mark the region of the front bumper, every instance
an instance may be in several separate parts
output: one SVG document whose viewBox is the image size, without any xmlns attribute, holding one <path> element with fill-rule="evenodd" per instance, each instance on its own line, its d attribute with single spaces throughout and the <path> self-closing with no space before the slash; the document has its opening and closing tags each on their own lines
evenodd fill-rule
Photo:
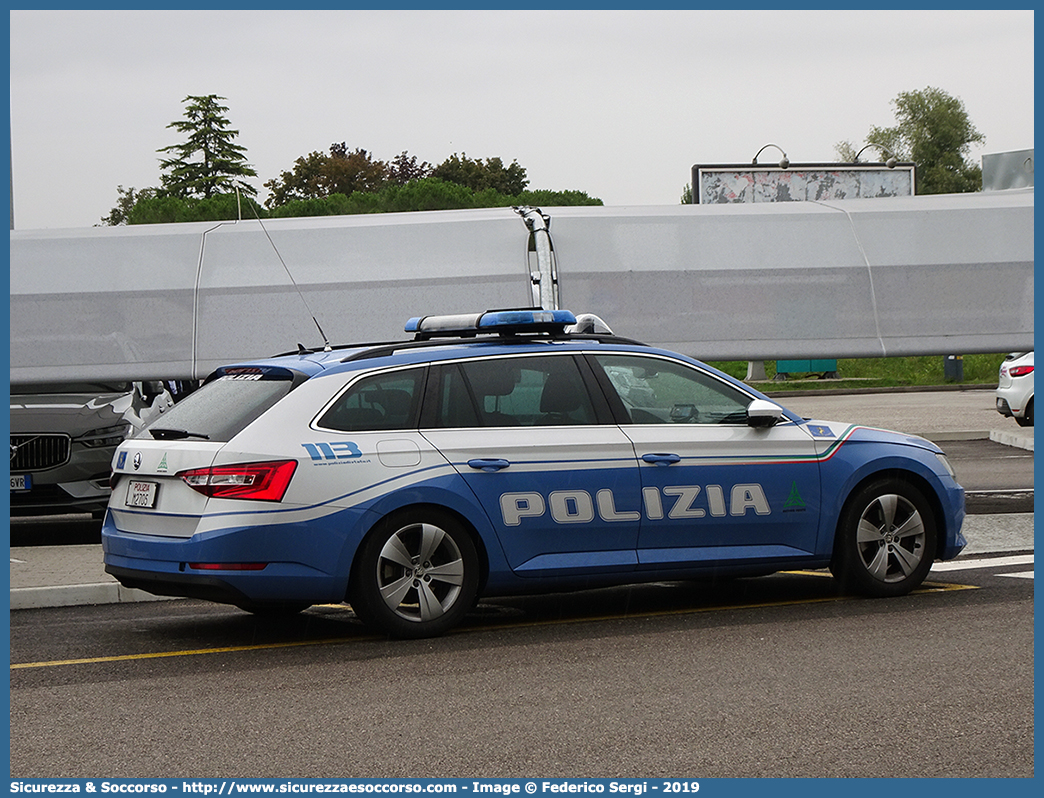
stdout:
<svg viewBox="0 0 1044 798">
<path fill-rule="evenodd" d="M 88 480 L 59 484 L 40 482 L 38 477 L 30 472 L 29 476 L 33 478 L 32 488 L 25 491 L 10 491 L 10 515 L 15 516 L 23 516 L 83 512 L 100 513 L 107 506 L 110 495 L 107 473 Z"/>
<path fill-rule="evenodd" d="M 943 494 L 939 497 L 943 502 L 943 508 L 941 536 L 938 558 L 942 560 L 950 560 L 958 556 L 967 545 L 967 541 L 961 532 L 966 513 L 964 488 L 954 480 L 948 479 L 943 487 Z"/>
</svg>

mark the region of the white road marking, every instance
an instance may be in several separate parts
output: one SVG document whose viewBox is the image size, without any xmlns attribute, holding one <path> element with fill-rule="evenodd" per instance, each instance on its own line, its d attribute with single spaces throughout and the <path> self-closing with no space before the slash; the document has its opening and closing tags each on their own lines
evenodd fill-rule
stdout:
<svg viewBox="0 0 1044 798">
<path fill-rule="evenodd" d="M 1034 561 L 1034 554 L 991 558 L 981 558 L 966 560 L 960 560 L 933 564 L 931 571 L 945 571 L 962 570 L 993 567 L 1005 567 L 1021 565 L 1032 565 Z"/>
</svg>

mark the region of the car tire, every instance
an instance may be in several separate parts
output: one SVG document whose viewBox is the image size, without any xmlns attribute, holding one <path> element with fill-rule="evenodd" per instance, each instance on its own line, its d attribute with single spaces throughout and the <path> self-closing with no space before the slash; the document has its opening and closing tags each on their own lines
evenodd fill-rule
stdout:
<svg viewBox="0 0 1044 798">
<path fill-rule="evenodd" d="M 367 625 L 396 638 L 421 638 L 439 635 L 458 624 L 474 603 L 479 583 L 479 560 L 473 540 L 461 523 L 452 515 L 436 508 L 419 508 L 390 516 L 380 521 L 363 542 L 357 554 L 349 587 L 348 600 L 356 614 Z"/>
<path fill-rule="evenodd" d="M 931 508 L 921 492 L 908 482 L 893 477 L 874 481 L 859 489 L 847 501 L 840 517 L 830 569 L 844 591 L 874 597 L 892 597 L 906 594 L 921 584 L 932 566 L 936 549 L 936 523 Z"/>
<path fill-rule="evenodd" d="M 1033 401 L 1031 399 L 1026 408 L 1024 416 L 1015 418 L 1016 422 L 1023 427 L 1034 427 L 1033 414 Z"/>
</svg>

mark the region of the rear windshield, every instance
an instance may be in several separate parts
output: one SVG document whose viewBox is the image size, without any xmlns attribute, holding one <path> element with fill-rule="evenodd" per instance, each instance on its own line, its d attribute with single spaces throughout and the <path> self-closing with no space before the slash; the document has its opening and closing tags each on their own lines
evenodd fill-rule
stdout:
<svg viewBox="0 0 1044 798">
<path fill-rule="evenodd" d="M 188 396 L 150 424 L 136 436 L 140 438 L 165 437 L 175 439 L 180 438 L 207 439 L 212 441 L 227 442 L 290 392 L 294 384 L 288 374 L 279 378 L 250 379 L 239 376 L 222 376 L 208 383 Z M 151 434 L 153 429 L 157 429 L 157 435 Z"/>
</svg>

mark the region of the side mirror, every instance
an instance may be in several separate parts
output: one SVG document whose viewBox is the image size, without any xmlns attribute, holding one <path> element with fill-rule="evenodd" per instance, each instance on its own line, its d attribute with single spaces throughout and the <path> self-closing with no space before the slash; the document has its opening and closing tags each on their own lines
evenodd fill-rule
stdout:
<svg viewBox="0 0 1044 798">
<path fill-rule="evenodd" d="M 747 425 L 756 428 L 769 428 L 777 424 L 783 417 L 783 411 L 780 406 L 763 399 L 754 399 L 747 408 Z"/>
</svg>

